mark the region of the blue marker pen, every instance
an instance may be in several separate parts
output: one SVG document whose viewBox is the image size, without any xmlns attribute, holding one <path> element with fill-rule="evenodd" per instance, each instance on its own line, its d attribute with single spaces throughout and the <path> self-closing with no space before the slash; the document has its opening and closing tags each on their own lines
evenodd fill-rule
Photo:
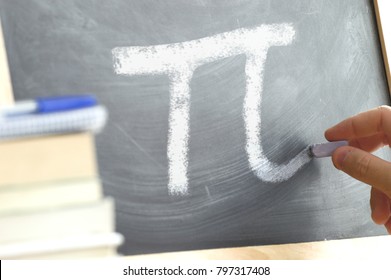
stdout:
<svg viewBox="0 0 391 280">
<path fill-rule="evenodd" d="M 65 96 L 44 97 L 33 100 L 20 101 L 16 102 L 14 106 L 2 108 L 0 111 L 0 115 L 3 117 L 13 117 L 30 114 L 40 114 L 57 112 L 78 109 L 95 106 L 97 103 L 95 96 L 91 95 L 69 95 Z"/>
</svg>

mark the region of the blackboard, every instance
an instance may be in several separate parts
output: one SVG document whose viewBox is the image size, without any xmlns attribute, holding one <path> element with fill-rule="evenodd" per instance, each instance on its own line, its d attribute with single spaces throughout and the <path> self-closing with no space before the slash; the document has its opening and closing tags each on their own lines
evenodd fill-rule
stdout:
<svg viewBox="0 0 391 280">
<path fill-rule="evenodd" d="M 313 159 L 294 175 L 284 176 L 285 171 L 258 175 L 251 169 L 261 161 L 267 160 L 266 167 L 272 169 L 293 158 L 309 144 L 324 141 L 323 133 L 325 129 L 346 117 L 382 104 L 390 104 L 377 32 L 372 1 L 366 0 L 252 0 L 202 0 L 196 1 L 118 0 L 114 1 L 0 0 L 0 8 L 15 96 L 17 100 L 41 96 L 93 92 L 109 110 L 110 118 L 105 130 L 97 138 L 97 152 L 101 177 L 106 195 L 115 197 L 117 230 L 127 238 L 121 253 L 129 254 L 336 239 L 386 234 L 385 230 L 371 222 L 369 206 L 369 188 L 336 170 L 329 159 Z M 389 160 L 389 149 L 378 153 Z"/>
</svg>

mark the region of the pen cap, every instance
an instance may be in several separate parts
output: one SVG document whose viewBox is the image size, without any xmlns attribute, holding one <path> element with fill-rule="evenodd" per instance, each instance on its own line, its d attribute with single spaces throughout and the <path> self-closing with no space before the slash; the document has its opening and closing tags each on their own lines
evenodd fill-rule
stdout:
<svg viewBox="0 0 391 280">
<path fill-rule="evenodd" d="M 46 97 L 36 99 L 37 105 L 37 111 L 42 113 L 46 113 L 62 111 L 73 109 L 79 109 L 94 106 L 98 103 L 94 95 L 69 95 L 68 96 Z"/>
</svg>

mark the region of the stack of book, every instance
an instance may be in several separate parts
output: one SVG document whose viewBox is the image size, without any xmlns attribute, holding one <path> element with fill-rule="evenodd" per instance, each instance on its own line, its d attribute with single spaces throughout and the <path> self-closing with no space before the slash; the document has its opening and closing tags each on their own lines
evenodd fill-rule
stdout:
<svg viewBox="0 0 391 280">
<path fill-rule="evenodd" d="M 57 112 L 24 114 L 9 117 L 7 112 L 0 121 L 0 259 L 43 259 L 108 257 L 117 255 L 117 248 L 123 241 L 123 237 L 115 231 L 115 217 L 113 198 L 104 197 L 97 169 L 94 140 L 94 133 L 102 128 L 106 120 L 106 110 L 100 105 L 89 106 L 85 108 L 62 109 Z"/>
</svg>

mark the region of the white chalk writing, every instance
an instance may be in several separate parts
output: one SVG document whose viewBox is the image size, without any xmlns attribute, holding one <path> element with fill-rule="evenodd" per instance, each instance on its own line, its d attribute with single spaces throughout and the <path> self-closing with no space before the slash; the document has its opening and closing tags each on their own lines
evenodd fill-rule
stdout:
<svg viewBox="0 0 391 280">
<path fill-rule="evenodd" d="M 246 94 L 243 107 L 243 116 L 245 124 L 246 138 L 246 150 L 250 167 L 261 180 L 268 182 L 280 182 L 288 179 L 296 173 L 308 160 L 308 156 L 302 152 L 285 164 L 276 164 L 267 159 L 264 154 L 261 143 L 261 123 L 260 110 L 262 98 L 264 68 L 268 50 L 271 46 L 286 46 L 292 42 L 295 34 L 292 24 L 282 23 L 284 24 L 270 24 L 248 29 L 239 29 L 196 40 L 179 43 L 151 46 L 117 47 L 112 50 L 115 73 L 122 75 L 147 75 L 166 74 L 170 80 L 170 102 L 169 125 L 167 154 L 169 163 L 169 177 L 168 188 L 170 194 L 186 194 L 188 190 L 188 155 L 189 125 L 190 81 L 196 68 L 201 65 L 221 59 L 242 54 L 246 54 Z"/>
</svg>

